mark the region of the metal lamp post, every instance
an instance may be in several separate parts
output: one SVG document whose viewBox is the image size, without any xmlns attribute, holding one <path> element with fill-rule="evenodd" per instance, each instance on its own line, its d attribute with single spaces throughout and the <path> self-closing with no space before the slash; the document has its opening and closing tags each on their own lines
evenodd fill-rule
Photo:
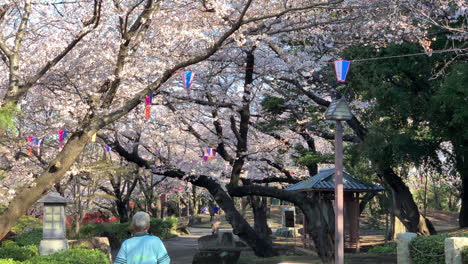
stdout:
<svg viewBox="0 0 468 264">
<path fill-rule="evenodd" d="M 343 183 L 343 128 L 340 121 L 352 120 L 352 114 L 346 101 L 343 98 L 338 100 L 333 101 L 328 108 L 325 114 L 325 118 L 329 120 L 336 120 L 335 143 L 335 264 L 344 264 L 344 245 L 343 210 L 344 206 Z"/>
</svg>

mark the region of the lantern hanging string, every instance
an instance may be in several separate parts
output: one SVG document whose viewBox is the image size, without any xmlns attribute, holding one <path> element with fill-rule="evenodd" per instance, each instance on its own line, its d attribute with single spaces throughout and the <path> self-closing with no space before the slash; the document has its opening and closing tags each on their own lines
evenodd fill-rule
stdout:
<svg viewBox="0 0 468 264">
<path fill-rule="evenodd" d="M 398 58 L 417 56 L 425 55 L 429 56 L 432 54 L 436 54 L 452 52 L 459 52 L 468 51 L 468 48 L 453 48 L 451 49 L 433 50 L 429 54 L 425 52 L 396 55 L 389 56 L 377 57 L 358 59 L 352 59 L 346 60 L 354 63 L 355 62 L 361 62 L 378 60 L 382 60 Z M 254 67 L 238 67 L 236 68 L 245 69 L 254 69 L 256 68 L 259 69 L 261 68 L 270 69 L 274 67 L 256 66 Z M 323 64 L 332 64 L 335 62 L 333 61 L 320 61 L 316 63 Z M 183 70 L 179 70 L 175 73 L 186 72 Z M 460 54 L 463 55 L 468 55 L 466 54 Z"/>
</svg>

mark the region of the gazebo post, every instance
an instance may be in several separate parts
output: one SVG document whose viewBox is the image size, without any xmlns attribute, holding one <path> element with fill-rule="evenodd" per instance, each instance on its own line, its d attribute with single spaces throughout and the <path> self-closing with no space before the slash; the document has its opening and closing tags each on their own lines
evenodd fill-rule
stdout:
<svg viewBox="0 0 468 264">
<path fill-rule="evenodd" d="M 356 248 L 356 252 L 359 253 L 360 251 L 360 194 L 358 191 L 356 194 L 356 205 L 357 223 L 357 231 L 356 236 L 357 234 L 357 239 L 356 244 L 357 242 Z"/>
<path fill-rule="evenodd" d="M 352 200 L 350 204 L 352 213 L 350 229 L 350 240 L 351 247 L 354 247 L 355 253 L 359 253 L 360 249 L 359 236 L 359 214 L 360 216 L 359 207 L 359 192 L 354 192 L 351 194 Z"/>
</svg>

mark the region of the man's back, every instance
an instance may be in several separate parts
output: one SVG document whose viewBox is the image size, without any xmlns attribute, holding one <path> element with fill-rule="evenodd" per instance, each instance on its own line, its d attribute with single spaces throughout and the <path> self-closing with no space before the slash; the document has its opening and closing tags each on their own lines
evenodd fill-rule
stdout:
<svg viewBox="0 0 468 264">
<path fill-rule="evenodd" d="M 134 237 L 129 239 L 125 240 L 115 260 L 114 264 L 170 264 L 170 259 L 164 246 L 162 242 L 158 237 L 152 236 L 146 233 L 136 233 Z"/>
</svg>

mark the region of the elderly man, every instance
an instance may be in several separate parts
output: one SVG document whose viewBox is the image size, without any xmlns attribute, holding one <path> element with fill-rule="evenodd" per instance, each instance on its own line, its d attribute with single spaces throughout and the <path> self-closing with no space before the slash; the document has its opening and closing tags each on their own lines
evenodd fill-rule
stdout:
<svg viewBox="0 0 468 264">
<path fill-rule="evenodd" d="M 145 212 L 137 212 L 133 217 L 131 226 L 135 232 L 133 237 L 124 241 L 116 258 L 114 264 L 170 264 L 170 260 L 165 247 L 160 238 L 148 234 L 147 232 L 150 226 L 150 216 Z"/>
</svg>

